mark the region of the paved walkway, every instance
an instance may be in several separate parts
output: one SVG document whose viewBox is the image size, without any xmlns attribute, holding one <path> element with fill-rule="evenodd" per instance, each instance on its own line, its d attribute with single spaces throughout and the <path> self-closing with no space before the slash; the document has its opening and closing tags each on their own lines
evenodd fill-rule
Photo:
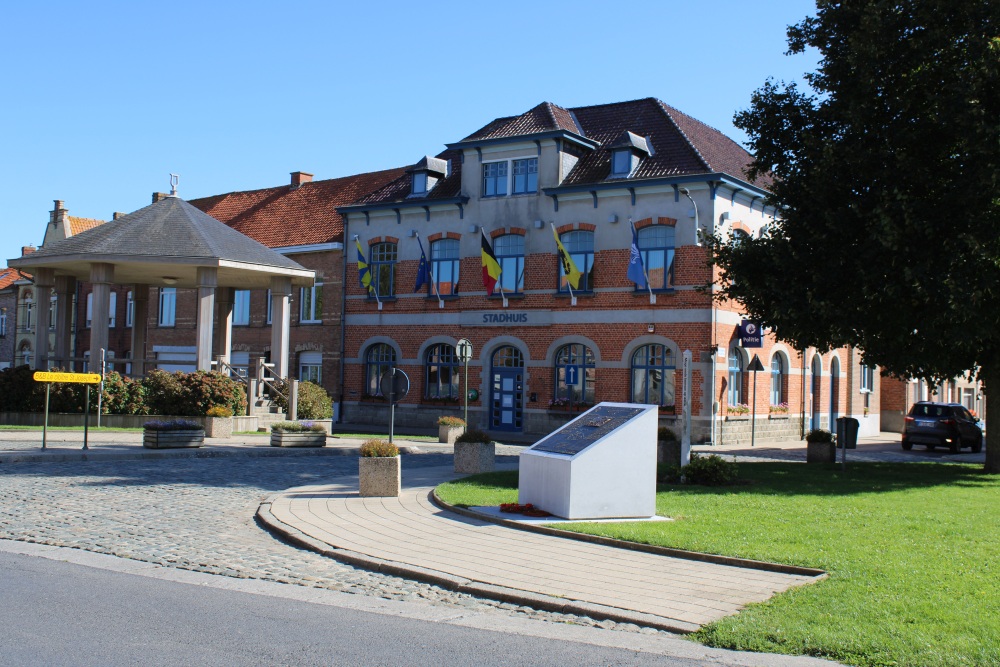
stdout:
<svg viewBox="0 0 1000 667">
<path fill-rule="evenodd" d="M 528 605 L 687 632 L 740 610 L 746 604 L 762 601 L 788 588 L 814 581 L 816 576 L 771 572 L 658 555 L 514 529 L 440 509 L 428 498 L 433 486 L 454 477 L 449 467 L 404 471 L 404 490 L 400 498 L 360 498 L 353 482 L 303 487 L 275 495 L 259 514 L 271 527 L 326 554 L 353 562 L 369 561 L 371 566 L 451 586 L 461 591 Z"/>
</svg>

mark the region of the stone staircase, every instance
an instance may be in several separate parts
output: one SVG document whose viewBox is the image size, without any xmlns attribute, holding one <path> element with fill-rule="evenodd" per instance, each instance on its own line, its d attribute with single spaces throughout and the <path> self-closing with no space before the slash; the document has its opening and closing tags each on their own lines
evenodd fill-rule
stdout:
<svg viewBox="0 0 1000 667">
<path fill-rule="evenodd" d="M 279 406 L 266 397 L 262 397 L 253 400 L 250 407 L 250 415 L 258 418 L 258 431 L 269 432 L 271 424 L 273 423 L 287 420 L 287 415 Z"/>
</svg>

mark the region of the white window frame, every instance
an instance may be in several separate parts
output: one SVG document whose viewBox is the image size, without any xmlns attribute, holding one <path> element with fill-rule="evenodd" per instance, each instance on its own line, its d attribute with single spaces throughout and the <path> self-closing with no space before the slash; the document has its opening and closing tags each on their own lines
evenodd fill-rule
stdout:
<svg viewBox="0 0 1000 667">
<path fill-rule="evenodd" d="M 427 194 L 427 184 L 428 180 L 426 172 L 421 171 L 412 173 L 411 178 L 411 194 L 416 195 Z"/>
<path fill-rule="evenodd" d="M 93 293 L 91 292 L 87 294 L 86 312 L 85 323 L 85 328 L 90 328 L 92 325 L 93 301 Z"/>
<path fill-rule="evenodd" d="M 308 351 L 306 352 L 301 352 L 299 356 L 298 375 L 299 381 L 309 381 L 320 385 L 322 381 L 322 352 Z"/>
<path fill-rule="evenodd" d="M 134 324 L 134 296 L 131 290 L 126 293 L 126 319 L 125 324 L 126 328 L 132 327 Z"/>
<path fill-rule="evenodd" d="M 5 307 L 0 310 L 0 337 L 5 337 L 7 328 L 7 312 Z"/>
<path fill-rule="evenodd" d="M 266 324 L 272 324 L 272 291 L 268 288 L 266 295 Z"/>
<path fill-rule="evenodd" d="M 300 288 L 300 314 L 299 322 L 303 324 L 315 324 L 322 323 L 322 291 L 323 283 L 318 282 L 311 287 L 304 287 Z M 318 313 L 316 307 L 316 296 L 318 292 L 320 295 L 320 307 Z M 310 296 L 306 298 L 307 292 Z M 307 305 L 309 311 L 307 314 Z"/>
<path fill-rule="evenodd" d="M 250 290 L 235 290 L 234 294 L 233 313 L 233 326 L 248 326 L 250 323 L 250 310 L 251 294 Z"/>
<path fill-rule="evenodd" d="M 170 287 L 160 287 L 159 293 L 158 326 L 163 327 L 173 327 L 176 323 L 176 288 Z"/>
<path fill-rule="evenodd" d="M 109 297 L 109 328 L 115 328 L 116 326 L 117 292 L 111 291 Z"/>
<path fill-rule="evenodd" d="M 860 393 L 872 393 L 874 386 L 874 367 L 862 364 L 860 368 Z"/>
<path fill-rule="evenodd" d="M 481 163 L 480 176 L 481 199 L 501 199 L 505 197 L 516 196 L 531 196 L 539 194 L 541 186 L 537 178 L 540 174 L 539 156 L 535 155 L 523 155 L 504 159 L 494 160 L 485 160 Z M 514 193 L 514 163 L 529 160 L 536 160 L 536 187 L 534 191 L 529 191 Z M 506 189 L 503 194 L 497 194 L 487 195 L 485 191 L 485 166 L 498 163 L 506 163 L 506 172 L 505 177 Z"/>
<path fill-rule="evenodd" d="M 55 330 L 57 318 L 57 294 L 53 291 L 50 295 L 49 306 L 49 330 Z"/>
</svg>

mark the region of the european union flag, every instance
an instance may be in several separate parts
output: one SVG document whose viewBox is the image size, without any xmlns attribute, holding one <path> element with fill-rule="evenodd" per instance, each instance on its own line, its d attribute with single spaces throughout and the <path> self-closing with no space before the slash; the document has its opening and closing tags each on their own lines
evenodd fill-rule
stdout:
<svg viewBox="0 0 1000 667">
<path fill-rule="evenodd" d="M 647 287 L 645 272 L 640 251 L 638 247 L 638 241 L 637 232 L 633 225 L 632 230 L 632 243 L 630 253 L 629 264 L 627 272 L 627 278 L 636 284 L 637 288 L 642 289 Z"/>
<path fill-rule="evenodd" d="M 422 286 L 431 282 L 431 278 L 429 266 L 419 235 L 418 237 L 417 237 L 420 247 L 420 258 L 415 286 L 413 292 L 419 292 Z"/>
</svg>

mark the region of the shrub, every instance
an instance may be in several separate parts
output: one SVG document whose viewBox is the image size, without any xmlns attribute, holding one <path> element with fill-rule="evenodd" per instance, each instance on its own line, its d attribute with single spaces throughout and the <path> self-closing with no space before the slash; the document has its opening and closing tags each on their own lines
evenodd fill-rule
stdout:
<svg viewBox="0 0 1000 667">
<path fill-rule="evenodd" d="M 192 430 L 205 430 L 201 423 L 189 420 L 181 420 L 171 420 L 153 421 L 145 422 L 143 426 L 144 430 L 161 431 Z"/>
<path fill-rule="evenodd" d="M 33 371 L 27 364 L 15 367 L 7 368 L 0 371 L 0 411 L 19 412 L 34 412 L 44 410 L 44 387 L 33 380 Z"/>
<path fill-rule="evenodd" d="M 271 424 L 271 432 L 288 432 L 292 433 L 305 432 L 325 432 L 324 426 L 309 421 L 295 422 L 289 421 L 276 422 Z"/>
<path fill-rule="evenodd" d="M 186 414 L 181 411 L 183 403 L 182 397 L 183 389 L 179 378 L 181 372 L 171 373 L 155 369 L 148 372 L 142 381 L 146 394 L 146 399 L 148 411 L 153 414 Z"/>
<path fill-rule="evenodd" d="M 486 433 L 475 428 L 472 428 L 467 430 L 461 435 L 456 438 L 456 442 L 469 443 L 488 443 L 492 442 L 492 438 Z"/>
<path fill-rule="evenodd" d="M 213 406 L 223 406 L 229 408 L 233 414 L 246 414 L 246 395 L 242 385 L 225 374 L 217 372 L 197 371 L 193 373 L 174 372 L 170 373 L 158 370 L 149 372 L 143 382 L 147 395 L 147 401 L 150 411 L 158 414 L 199 416 L 206 415 L 208 409 Z"/>
<path fill-rule="evenodd" d="M 146 398 L 146 388 L 141 381 L 124 376 L 114 371 L 108 371 L 105 376 L 102 409 L 105 414 L 122 414 L 131 415 L 148 414 L 148 408 Z"/>
<path fill-rule="evenodd" d="M 299 383 L 298 393 L 297 412 L 296 419 L 328 419 L 332 417 L 332 399 L 323 387 L 313 382 L 305 381 Z M 282 394 L 288 394 L 287 382 L 277 381 L 275 386 L 280 394 L 272 396 L 274 403 L 287 413 L 289 404 Z"/>
<path fill-rule="evenodd" d="M 665 442 L 675 442 L 678 440 L 677 436 L 674 431 L 669 428 L 661 425 L 658 429 L 657 435 L 658 441 Z"/>
<path fill-rule="evenodd" d="M 805 438 L 808 443 L 832 443 L 834 439 L 833 433 L 824 429 L 813 429 L 808 432 Z"/>
<path fill-rule="evenodd" d="M 395 457 L 399 455 L 399 450 L 396 445 L 385 440 L 379 439 L 369 439 L 363 443 L 360 449 L 360 455 L 363 457 Z"/>
<path fill-rule="evenodd" d="M 466 423 L 464 419 L 452 416 L 440 416 L 437 421 L 438 426 L 455 427 L 465 427 Z"/>
<path fill-rule="evenodd" d="M 658 463 L 657 470 L 656 480 L 658 484 L 673 483 L 680 483 L 682 474 L 682 468 L 678 465 L 667 463 Z"/>
<path fill-rule="evenodd" d="M 726 486 L 738 484 L 738 471 L 736 463 L 727 461 L 715 454 L 704 456 L 692 454 L 690 463 L 681 469 L 681 473 L 688 484 L 707 486 Z"/>
<path fill-rule="evenodd" d="M 227 406 L 216 405 L 209 408 L 206 412 L 206 417 L 225 418 L 233 417 L 233 410 Z"/>
</svg>

